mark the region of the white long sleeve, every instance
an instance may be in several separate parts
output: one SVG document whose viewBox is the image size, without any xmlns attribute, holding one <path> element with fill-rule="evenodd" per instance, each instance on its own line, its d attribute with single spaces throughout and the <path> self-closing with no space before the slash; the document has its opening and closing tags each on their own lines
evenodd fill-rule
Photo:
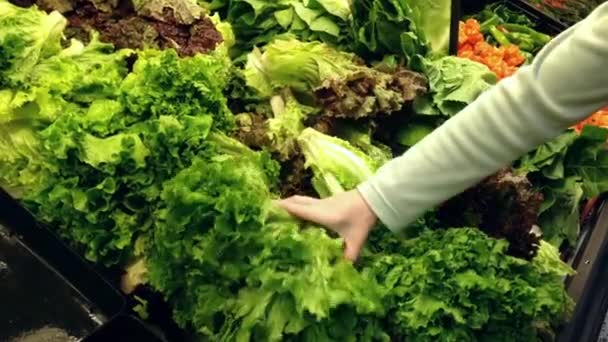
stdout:
<svg viewBox="0 0 608 342">
<path fill-rule="evenodd" d="M 523 67 L 510 78 L 505 79 L 400 157 L 393 160 L 380 169 L 374 177 L 359 186 L 358 190 L 382 222 L 395 231 L 406 226 L 427 210 L 458 194 L 543 143 L 557 136 L 567 128 L 608 104 L 608 2 L 598 8 L 587 18 L 557 37 L 542 50 L 530 66 Z"/>
</svg>

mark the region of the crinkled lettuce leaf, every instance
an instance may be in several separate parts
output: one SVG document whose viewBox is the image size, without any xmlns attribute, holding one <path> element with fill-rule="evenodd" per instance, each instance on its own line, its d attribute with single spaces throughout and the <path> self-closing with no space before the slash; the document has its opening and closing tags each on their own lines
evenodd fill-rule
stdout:
<svg viewBox="0 0 608 342">
<path fill-rule="evenodd" d="M 503 240 L 491 239 L 478 230 L 469 228 L 442 230 L 426 230 L 417 238 L 401 241 L 401 246 L 393 253 L 378 253 L 364 256 L 361 262 L 364 268 L 376 276 L 377 281 L 387 287 L 388 293 L 387 299 L 393 310 L 386 318 L 390 331 L 397 332 L 392 338 L 400 340 L 457 340 L 520 341 L 537 339 L 539 334 L 535 327 L 544 325 L 554 328 L 565 321 L 573 308 L 573 303 L 564 289 L 561 278 L 568 267 L 543 251 L 533 263 L 506 254 L 508 244 Z"/>
<path fill-rule="evenodd" d="M 417 113 L 433 115 L 441 114 L 449 116 L 453 116 L 477 99 L 477 97 L 497 83 L 497 78 L 485 65 L 466 59 L 453 56 L 449 56 L 436 59 L 426 59 L 422 62 L 425 73 L 428 78 L 430 91 L 428 96 L 423 99 L 418 100 L 415 107 Z"/>
<path fill-rule="evenodd" d="M 325 44 L 318 42 L 304 42 L 293 40 L 276 40 L 265 47 L 263 53 L 256 48 L 248 57 L 248 62 L 244 73 L 248 85 L 259 92 L 261 96 L 270 96 L 276 91 L 287 87 L 298 93 L 313 94 L 316 101 L 323 109 L 326 116 L 353 118 L 359 118 L 398 111 L 407 103 L 426 91 L 426 80 L 423 75 L 404 69 L 399 69 L 389 73 L 365 66 L 359 62 L 354 54 L 338 51 Z"/>
<path fill-rule="evenodd" d="M 63 31 L 68 21 L 58 12 L 52 12 L 48 15 L 36 9 L 26 9 L 15 6 L 7 1 L 3 0 L 0 3 L 0 86 L 12 86 L 21 85 L 31 70 L 39 61 L 58 53 L 61 49 L 61 41 Z"/>
<path fill-rule="evenodd" d="M 317 227 L 303 228 L 303 224 L 285 213 L 273 204 L 269 185 L 277 181 L 266 171 L 270 164 L 264 162 L 264 154 L 242 148 L 216 150 L 225 152 L 200 159 L 165 184 L 162 196 L 164 205 L 155 213 L 157 218 L 153 244 L 148 261 L 150 283 L 175 304 L 175 318 L 180 325 L 193 327 L 197 333 L 211 339 L 246 341 L 253 339 L 276 341 L 298 336 L 328 336 L 339 340 L 356 338 L 360 327 L 355 328 L 351 324 L 358 322 L 364 326 L 366 322 L 360 315 L 382 312 L 381 287 L 365 274 L 357 271 L 352 264 L 342 259 L 342 243 Z M 230 143 L 223 137 L 224 144 L 237 146 L 238 142 Z M 210 142 L 211 147 L 215 144 L 213 136 Z M 218 322 L 215 317 L 226 318 Z"/>
</svg>

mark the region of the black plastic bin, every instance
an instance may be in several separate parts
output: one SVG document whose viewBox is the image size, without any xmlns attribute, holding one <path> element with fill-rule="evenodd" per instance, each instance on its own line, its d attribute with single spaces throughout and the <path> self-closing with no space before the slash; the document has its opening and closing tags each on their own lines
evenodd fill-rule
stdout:
<svg viewBox="0 0 608 342">
<path fill-rule="evenodd" d="M 19 341 L 21 339 L 46 336 L 47 341 L 61 341 L 81 339 L 89 335 L 124 310 L 125 298 L 101 276 L 93 270 L 91 266 L 57 238 L 53 232 L 38 224 L 31 214 L 5 192 L 0 189 L 0 341 L 5 342 Z"/>
<path fill-rule="evenodd" d="M 165 342 L 165 340 L 161 338 L 145 325 L 138 319 L 128 315 L 121 315 L 116 317 L 81 342 L 134 342 L 138 341 L 147 342 Z"/>
</svg>

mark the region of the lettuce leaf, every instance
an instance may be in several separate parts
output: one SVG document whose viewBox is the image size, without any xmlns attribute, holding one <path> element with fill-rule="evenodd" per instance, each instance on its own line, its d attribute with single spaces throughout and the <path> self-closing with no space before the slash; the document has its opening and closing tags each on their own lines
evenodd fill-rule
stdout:
<svg viewBox="0 0 608 342">
<path fill-rule="evenodd" d="M 48 15 L 38 10 L 24 9 L 13 5 L 5 0 L 1 0 L 0 7 L 0 87 L 20 85 L 33 67 L 41 60 L 57 53 L 61 50 L 62 33 L 68 21 L 59 12 L 52 12 Z"/>
<path fill-rule="evenodd" d="M 277 341 L 300 335 L 305 340 L 317 336 L 328 336 L 339 340 L 356 338 L 361 327 L 350 329 L 352 320 L 364 326 L 366 321 L 356 315 L 382 312 L 381 287 L 363 273 L 357 272 L 353 265 L 342 259 L 341 241 L 330 237 L 318 227 L 307 227 L 277 208 L 273 203 L 270 188 L 276 181 L 275 167 L 264 154 L 251 151 L 226 137 L 219 136 L 219 141 L 234 148 L 214 148 L 215 138 L 210 136 L 210 148 L 221 152 L 196 161 L 165 184 L 162 195 L 163 205 L 155 214 L 157 221 L 148 261 L 150 283 L 175 304 L 175 318 L 181 326 L 192 325 L 197 333 L 207 338 L 246 341 L 253 339 Z M 217 317 L 225 318 L 218 322 Z"/>
<path fill-rule="evenodd" d="M 400 248 L 393 253 L 378 253 L 364 256 L 361 262 L 364 268 L 376 276 L 377 281 L 387 287 L 391 310 L 386 318 L 390 331 L 397 332 L 392 337 L 397 340 L 456 340 L 521 341 L 537 339 L 539 334 L 535 327 L 545 325 L 555 328 L 565 320 L 572 311 L 573 303 L 564 289 L 561 278 L 569 268 L 543 248 L 543 252 L 532 263 L 506 255 L 507 241 L 490 239 L 477 229 L 464 228 L 443 230 L 426 230 L 417 238 L 401 241 Z"/>
<path fill-rule="evenodd" d="M 532 182 L 543 192 L 545 198 L 539 218 L 539 222 L 542 230 L 544 239 L 559 247 L 563 245 L 574 246 L 578 237 L 580 222 L 579 208 L 582 201 L 590 199 L 608 191 L 608 148 L 605 143 L 608 139 L 608 129 L 592 126 L 586 126 L 580 134 L 573 131 L 566 132 L 521 158 L 515 165 L 520 173 L 527 173 Z"/>
<path fill-rule="evenodd" d="M 437 59 L 422 59 L 423 69 L 429 80 L 430 93 L 427 97 L 419 99 L 415 105 L 416 113 L 429 115 L 440 114 L 451 116 L 455 115 L 476 99 L 480 95 L 497 83 L 497 77 L 485 65 L 466 59 L 452 56 L 448 56 Z"/>
<path fill-rule="evenodd" d="M 391 73 L 385 72 L 360 64 L 354 54 L 339 51 L 319 42 L 303 42 L 296 40 L 276 40 L 266 46 L 263 53 L 256 48 L 249 56 L 245 72 L 247 84 L 262 96 L 271 96 L 275 91 L 288 87 L 296 93 L 312 94 L 326 116 L 352 118 L 372 117 L 382 113 L 391 113 L 399 110 L 407 103 L 426 91 L 426 81 L 423 75 L 404 69 L 398 69 Z"/>
</svg>

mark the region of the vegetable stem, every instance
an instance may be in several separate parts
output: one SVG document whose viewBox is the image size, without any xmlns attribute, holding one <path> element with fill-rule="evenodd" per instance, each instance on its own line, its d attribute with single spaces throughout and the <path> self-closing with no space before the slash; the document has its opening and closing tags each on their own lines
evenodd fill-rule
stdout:
<svg viewBox="0 0 608 342">
<path fill-rule="evenodd" d="M 489 31 L 492 36 L 499 44 L 503 46 L 507 46 L 511 44 L 511 43 L 505 34 L 504 34 L 495 26 L 491 26 L 493 27 L 490 27 Z"/>
<path fill-rule="evenodd" d="M 529 27 L 523 25 L 506 23 L 502 26 L 509 31 L 514 32 L 526 33 L 540 45 L 545 45 L 551 40 L 551 36 L 539 32 Z"/>
</svg>

